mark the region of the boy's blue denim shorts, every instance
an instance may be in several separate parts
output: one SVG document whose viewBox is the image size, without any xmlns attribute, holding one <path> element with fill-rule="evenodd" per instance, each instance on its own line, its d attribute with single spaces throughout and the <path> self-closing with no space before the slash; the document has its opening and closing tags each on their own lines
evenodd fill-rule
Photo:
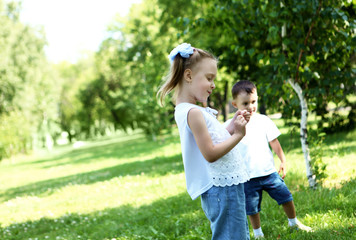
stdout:
<svg viewBox="0 0 356 240">
<path fill-rule="evenodd" d="M 248 181 L 244 183 L 244 189 L 246 197 L 246 215 L 252 215 L 256 214 L 261 211 L 262 191 L 266 191 L 274 200 L 276 200 L 279 205 L 292 201 L 293 199 L 292 195 L 288 188 L 282 179 L 277 172 L 271 174 L 263 177 L 253 178 Z"/>
<path fill-rule="evenodd" d="M 201 203 L 205 214 L 211 223 L 212 237 L 213 240 L 250 240 L 249 231 L 245 207 L 245 203 L 244 184 L 239 184 L 230 186 L 220 187 L 213 186 L 207 191 L 201 195 Z"/>
</svg>

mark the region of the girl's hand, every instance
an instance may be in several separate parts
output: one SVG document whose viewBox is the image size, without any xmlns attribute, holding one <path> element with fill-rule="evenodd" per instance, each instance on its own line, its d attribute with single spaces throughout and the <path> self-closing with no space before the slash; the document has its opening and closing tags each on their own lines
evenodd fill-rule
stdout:
<svg viewBox="0 0 356 240">
<path fill-rule="evenodd" d="M 246 121 L 249 122 L 251 115 L 251 113 L 247 111 L 246 110 L 244 114 L 243 112 L 243 115 Z"/>
<path fill-rule="evenodd" d="M 232 121 L 234 121 L 238 115 L 242 115 L 245 119 L 248 123 L 249 122 L 251 115 L 251 113 L 245 110 L 238 110 L 235 114 Z"/>
<path fill-rule="evenodd" d="M 234 130 L 235 128 L 234 123 L 237 117 L 240 115 L 246 114 L 247 111 L 243 110 L 245 111 L 242 111 L 238 110 L 234 115 L 234 116 L 227 127 L 226 128 L 231 135 L 234 134 L 235 130 Z"/>
<path fill-rule="evenodd" d="M 246 132 L 246 127 L 245 127 L 247 123 L 247 122 L 244 116 L 242 115 L 237 115 L 234 121 L 234 134 L 238 134 L 242 136 L 245 136 Z"/>
</svg>

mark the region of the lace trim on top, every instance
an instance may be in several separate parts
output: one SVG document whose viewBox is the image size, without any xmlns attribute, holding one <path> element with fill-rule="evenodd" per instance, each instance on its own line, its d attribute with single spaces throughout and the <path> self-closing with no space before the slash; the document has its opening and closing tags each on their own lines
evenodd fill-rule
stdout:
<svg viewBox="0 0 356 240">
<path fill-rule="evenodd" d="M 219 187 L 236 185 L 247 181 L 250 179 L 248 171 L 245 162 L 245 158 L 243 158 L 238 150 L 236 145 L 232 150 L 216 161 L 212 163 L 209 163 L 209 167 L 208 169 L 214 186 L 221 186 Z M 212 141 L 214 145 L 223 142 L 231 136 L 225 129 L 221 124 L 221 129 L 217 131 L 212 129 L 208 128 Z M 216 117 L 217 111 L 210 108 L 206 108 L 208 113 Z"/>
<path fill-rule="evenodd" d="M 209 164 L 209 172 L 212 177 L 213 185 L 222 187 L 225 186 L 237 185 L 237 184 L 246 182 L 250 179 L 247 168 L 245 163 L 245 159 L 241 156 L 236 146 L 232 150 L 222 157 L 216 161 Z M 217 132 L 210 132 L 211 137 L 214 145 L 222 142 L 226 140 L 226 136 L 224 137 Z"/>
</svg>

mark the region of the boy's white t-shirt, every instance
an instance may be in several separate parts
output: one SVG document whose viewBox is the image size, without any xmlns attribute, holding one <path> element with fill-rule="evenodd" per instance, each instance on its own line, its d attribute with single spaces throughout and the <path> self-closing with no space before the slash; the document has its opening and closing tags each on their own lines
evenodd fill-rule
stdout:
<svg viewBox="0 0 356 240">
<path fill-rule="evenodd" d="M 251 178 L 266 176 L 276 171 L 275 167 L 274 162 L 273 154 L 269 146 L 269 142 L 277 138 L 281 134 L 279 130 L 272 120 L 265 115 L 254 113 L 246 126 L 246 134 L 237 146 L 240 153 L 245 160 L 247 165 L 250 177 Z M 227 126 L 232 119 L 226 121 L 224 125 Z"/>
<path fill-rule="evenodd" d="M 180 136 L 183 162 L 185 171 L 187 190 L 192 199 L 195 199 L 203 193 L 210 189 L 213 185 L 221 187 L 235 185 L 245 182 L 249 179 L 247 168 L 244 161 L 241 158 L 236 147 L 234 148 L 228 153 L 213 163 L 210 163 L 204 158 L 197 145 L 194 137 L 188 124 L 188 114 L 191 109 L 194 108 L 200 109 L 203 115 L 210 135 L 212 140 L 213 144 L 221 143 L 231 136 L 224 126 L 217 120 L 215 115 L 217 111 L 210 108 L 205 108 L 189 103 L 181 103 L 176 106 L 174 115 L 178 128 Z"/>
</svg>

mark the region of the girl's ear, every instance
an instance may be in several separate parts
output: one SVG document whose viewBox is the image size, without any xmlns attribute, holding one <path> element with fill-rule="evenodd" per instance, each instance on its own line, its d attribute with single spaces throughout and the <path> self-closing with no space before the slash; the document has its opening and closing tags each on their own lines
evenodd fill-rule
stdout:
<svg viewBox="0 0 356 240">
<path fill-rule="evenodd" d="M 184 80 L 188 82 L 189 83 L 193 82 L 192 81 L 192 73 L 191 69 L 186 69 L 184 72 Z"/>
</svg>

